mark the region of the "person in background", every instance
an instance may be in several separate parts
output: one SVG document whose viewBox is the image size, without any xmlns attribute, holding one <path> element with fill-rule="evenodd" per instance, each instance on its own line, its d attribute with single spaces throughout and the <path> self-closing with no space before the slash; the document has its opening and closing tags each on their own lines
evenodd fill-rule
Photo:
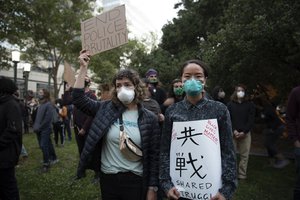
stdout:
<svg viewBox="0 0 300 200">
<path fill-rule="evenodd" d="M 41 89 L 38 93 L 39 105 L 33 127 L 33 130 L 37 135 L 38 142 L 43 154 L 43 161 L 42 172 L 48 172 L 50 165 L 50 164 L 54 164 L 58 162 L 58 161 L 52 141 L 50 136 L 52 132 L 52 121 L 53 113 L 54 109 L 52 104 L 50 101 L 50 94 L 47 89 Z"/>
<path fill-rule="evenodd" d="M 226 93 L 225 92 L 221 86 L 215 86 L 212 91 L 212 98 L 213 100 L 218 101 L 226 105 L 228 103 L 225 100 Z"/>
<path fill-rule="evenodd" d="M 73 114 L 74 130 L 76 142 L 78 148 L 79 158 L 82 153 L 87 136 L 88 136 L 90 127 L 93 120 L 93 117 L 86 115 L 86 114 L 75 107 L 73 107 Z M 92 183 L 98 183 L 99 181 L 100 173 L 100 169 L 99 167 L 100 163 L 98 158 L 100 157 L 100 152 L 97 150 L 100 149 L 99 143 L 96 149 L 93 153 L 91 161 L 86 169 L 90 169 L 94 171 L 94 177 L 92 181 Z M 67 84 L 66 86 L 66 90 L 63 96 L 63 103 L 64 105 L 73 106 L 73 98 L 71 94 L 72 90 L 74 89 Z M 96 100 L 97 98 L 94 93 L 90 90 L 89 86 L 90 86 L 91 82 L 90 78 L 87 76 L 85 77 L 84 86 L 84 93 L 87 97 L 91 99 Z M 85 172 L 84 171 L 83 176 L 85 176 Z"/>
<path fill-rule="evenodd" d="M 207 99 L 205 96 L 204 86 L 206 82 L 208 75 L 206 64 L 199 60 L 189 60 L 184 63 L 181 68 L 181 78 L 183 83 L 183 87 L 186 95 L 184 99 L 176 104 L 172 104 L 166 111 L 164 124 L 161 141 L 160 164 L 159 177 L 161 186 L 166 194 L 168 199 L 185 199 L 180 197 L 180 194 L 171 179 L 170 172 L 170 158 L 176 155 L 170 155 L 171 142 L 174 122 L 180 122 L 213 119 L 217 119 L 221 151 L 221 161 L 222 173 L 220 178 L 222 179 L 222 185 L 218 192 L 210 200 L 220 200 L 231 199 L 237 186 L 236 174 L 236 161 L 232 137 L 230 116 L 226 106 L 218 102 Z"/>
<path fill-rule="evenodd" d="M 286 115 L 287 128 L 288 130 L 289 138 L 293 141 L 295 150 L 294 151 L 295 156 L 296 172 L 296 182 L 294 188 L 294 200 L 299 200 L 300 198 L 300 86 L 299 86 L 292 89 L 289 95 L 287 106 Z"/>
<path fill-rule="evenodd" d="M 150 110 L 151 111 L 156 115 L 158 116 L 158 119 L 159 121 L 161 125 L 164 120 L 164 116 L 161 111 L 160 104 L 159 106 L 158 102 L 150 97 L 151 95 L 150 91 L 148 90 L 147 83 L 147 79 L 142 79 L 142 81 L 144 84 L 143 88 L 144 90 L 144 98 L 142 103 L 146 109 Z"/>
<path fill-rule="evenodd" d="M 126 199 L 135 200 L 155 200 L 157 195 L 158 183 L 158 158 L 159 150 L 160 130 L 157 117 L 154 113 L 144 108 L 141 103 L 143 100 L 143 92 L 142 83 L 138 75 L 135 71 L 128 69 L 121 70 L 115 76 L 112 81 L 113 87 L 112 96 L 112 100 L 104 101 L 96 101 L 91 99 L 84 95 L 84 78 L 86 74 L 90 56 L 88 51 L 82 50 L 79 57 L 80 63 L 80 71 L 75 83 L 73 92 L 74 104 L 77 108 L 94 117 L 80 160 L 76 176 L 80 177 L 84 171 L 88 160 L 97 143 L 101 142 L 101 164 L 99 167 L 101 170 L 100 184 L 101 188 L 101 196 L 103 200 L 109 200 L 113 199 L 118 200 Z M 133 160 L 127 158 L 120 150 L 120 131 L 124 130 L 135 144 L 136 148 L 140 147 L 143 155 Z"/>
<path fill-rule="evenodd" d="M 282 137 L 285 130 L 285 125 L 280 119 L 276 113 L 276 109 L 267 98 L 265 95 L 262 94 L 254 98 L 255 103 L 257 108 L 260 112 L 261 117 L 264 121 L 266 124 L 266 129 L 263 130 L 265 137 L 264 146 L 266 147 L 268 155 L 269 156 L 272 167 L 277 168 L 282 168 L 289 164 L 289 161 L 284 156 L 278 149 L 277 143 L 280 137 Z"/>
<path fill-rule="evenodd" d="M 167 108 L 171 105 L 180 101 L 183 100 L 183 99 L 185 95 L 183 87 L 183 84 L 181 80 L 179 79 L 174 79 L 172 82 L 171 88 L 168 94 L 168 97 L 163 104 L 163 114 Z"/>
<path fill-rule="evenodd" d="M 65 139 L 64 128 L 64 124 L 63 120 L 64 120 L 61 114 L 61 113 L 65 112 L 66 114 L 67 110 L 63 111 L 62 101 L 61 99 L 57 99 L 55 102 L 53 113 L 52 124 L 53 124 L 54 140 L 56 147 L 60 147 L 58 145 L 59 137 L 60 139 L 60 144 L 62 148 L 64 145 Z"/>
<path fill-rule="evenodd" d="M 108 83 L 104 84 L 101 84 L 99 88 L 101 91 L 101 96 L 100 100 L 110 100 L 111 98 L 111 94 L 110 90 L 111 90 L 110 84 L 106 84 Z"/>
<path fill-rule="evenodd" d="M 146 72 L 147 86 L 150 92 L 151 96 L 152 99 L 156 100 L 161 107 L 162 109 L 163 104 L 167 97 L 165 90 L 160 87 L 159 84 L 158 73 L 157 71 L 153 69 L 150 69 Z"/>
<path fill-rule="evenodd" d="M 235 148 L 239 153 L 238 176 L 239 179 L 247 179 L 247 170 L 250 150 L 251 144 L 251 130 L 254 126 L 255 114 L 255 106 L 248 98 L 246 94 L 246 86 L 241 84 L 235 85 L 235 89 L 227 106 L 231 117 Z"/>
<path fill-rule="evenodd" d="M 0 75 L 0 199 L 7 200 L 20 200 L 19 192 L 15 175 L 15 167 L 18 162 L 22 146 L 22 116 L 21 111 L 18 100 L 13 94 L 17 91 L 17 87 L 13 81 L 6 77 Z"/>
</svg>

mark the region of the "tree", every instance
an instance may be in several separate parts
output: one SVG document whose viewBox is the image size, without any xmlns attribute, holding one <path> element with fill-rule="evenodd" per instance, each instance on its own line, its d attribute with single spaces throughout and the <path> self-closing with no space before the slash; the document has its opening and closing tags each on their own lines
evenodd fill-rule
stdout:
<svg viewBox="0 0 300 200">
<path fill-rule="evenodd" d="M 92 8 L 93 4 L 89 1 L 85 0 L 54 0 L 50 1 L 44 0 L 17 1 L 11 0 L 4 2 L 4 8 L 1 14 L 3 16 L 7 19 L 1 25 L 1 41 L 5 39 L 9 42 L 17 45 L 26 50 L 25 59 L 30 60 L 33 64 L 37 65 L 38 61 L 43 60 L 48 60 L 51 62 L 52 68 L 50 75 L 54 82 L 54 94 L 56 98 L 58 93 L 57 73 L 59 65 L 61 64 L 63 60 L 74 61 L 74 58 L 78 58 L 78 53 L 81 49 L 80 36 L 80 21 L 88 18 L 92 16 Z"/>
<path fill-rule="evenodd" d="M 171 54 L 177 59 L 182 61 L 192 58 L 198 58 L 203 60 L 209 64 L 211 72 L 208 83 L 210 87 L 217 85 L 222 85 L 228 91 L 233 92 L 232 86 L 240 82 L 245 83 L 253 90 L 258 85 L 272 85 L 277 91 L 278 96 L 285 98 L 291 87 L 299 84 L 300 56 L 300 51 L 299 46 L 300 38 L 299 13 L 300 3 L 296 1 L 281 0 L 273 1 L 239 0 L 222 1 L 212 0 L 182 0 L 182 2 L 174 6 L 181 9 L 178 12 L 178 17 L 168 24 L 164 26 L 162 41 L 160 47 Z"/>
</svg>

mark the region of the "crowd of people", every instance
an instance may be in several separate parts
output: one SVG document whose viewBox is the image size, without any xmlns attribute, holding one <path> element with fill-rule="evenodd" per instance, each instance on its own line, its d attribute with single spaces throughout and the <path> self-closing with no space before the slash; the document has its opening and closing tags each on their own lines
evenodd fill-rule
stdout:
<svg viewBox="0 0 300 200">
<path fill-rule="evenodd" d="M 44 174 L 50 170 L 51 166 L 59 161 L 55 148 L 64 147 L 65 141 L 72 141 L 71 121 L 78 150 L 79 160 L 75 179 L 85 178 L 87 168 L 95 172 L 93 182 L 100 183 L 102 200 L 114 199 L 151 200 L 167 198 L 172 199 L 189 199 L 178 187 L 173 181 L 171 173 L 173 140 L 178 137 L 177 128 L 179 123 L 199 123 L 215 120 L 217 125 L 218 143 L 220 147 L 220 174 L 218 178 L 221 183 L 217 191 L 209 197 L 213 200 L 231 199 L 237 187 L 238 180 L 247 180 L 247 169 L 251 145 L 251 132 L 254 128 L 256 115 L 262 118 L 266 126 L 263 132 L 265 136 L 264 144 L 272 166 L 276 168 L 282 168 L 290 163 L 278 148 L 277 142 L 287 129 L 295 145 L 295 158 L 297 169 L 296 183 L 294 193 L 294 199 L 300 199 L 300 87 L 294 88 L 289 97 L 286 116 L 286 121 L 280 117 L 267 97 L 262 95 L 251 98 L 246 86 L 242 84 L 235 85 L 232 95 L 228 98 L 222 86 L 215 86 L 210 94 L 206 90 L 207 86 L 208 70 L 206 64 L 199 60 L 188 60 L 182 65 L 179 76 L 174 78 L 167 92 L 161 85 L 158 71 L 152 68 L 146 72 L 145 78 L 141 79 L 139 74 L 131 69 L 123 69 L 116 73 L 111 84 L 104 84 L 100 99 L 90 89 L 91 79 L 86 75 L 90 59 L 89 51 L 81 50 L 79 58 L 80 66 L 74 87 L 66 83 L 64 95 L 60 98 L 51 103 L 49 90 L 44 89 L 38 90 L 36 102 L 33 97 L 26 105 L 18 99 L 17 88 L 13 81 L 5 77 L 0 76 L 0 120 L 0 199 L 20 199 L 15 174 L 15 170 L 20 154 L 28 157 L 25 147 L 22 143 L 22 133 L 29 133 L 29 127 L 31 123 L 42 153 L 43 161 L 41 170 Z M 197 145 L 197 141 L 192 139 L 201 136 L 192 135 L 191 131 L 184 135 Z M 185 164 L 194 162 L 191 158 Z M 52 131 L 54 135 L 54 144 L 52 140 Z M 120 141 L 121 135 L 125 138 Z"/>
</svg>

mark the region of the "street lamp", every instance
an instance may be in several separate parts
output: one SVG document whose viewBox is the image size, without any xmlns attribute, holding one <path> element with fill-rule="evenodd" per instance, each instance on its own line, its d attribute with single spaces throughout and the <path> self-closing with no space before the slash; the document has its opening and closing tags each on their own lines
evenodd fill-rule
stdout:
<svg viewBox="0 0 300 200">
<path fill-rule="evenodd" d="M 25 105 L 27 105 L 28 91 L 28 82 L 29 74 L 31 70 L 31 64 L 29 63 L 24 63 L 23 66 L 24 67 L 23 70 L 23 76 L 25 79 Z"/>
<path fill-rule="evenodd" d="M 17 65 L 19 61 L 20 63 L 20 52 L 16 50 L 15 50 L 13 51 L 12 52 L 12 61 L 14 64 L 14 83 L 17 84 Z"/>
<path fill-rule="evenodd" d="M 53 62 L 52 57 L 53 56 L 49 56 L 48 59 L 49 63 L 48 70 L 48 90 L 50 93 L 51 80 L 52 66 L 52 60 Z"/>
</svg>

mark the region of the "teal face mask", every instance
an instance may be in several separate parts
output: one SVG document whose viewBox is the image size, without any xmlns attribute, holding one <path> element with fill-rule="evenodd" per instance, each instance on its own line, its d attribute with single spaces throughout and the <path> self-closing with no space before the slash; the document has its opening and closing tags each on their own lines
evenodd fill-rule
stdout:
<svg viewBox="0 0 300 200">
<path fill-rule="evenodd" d="M 193 97 L 199 95 L 203 90 L 203 85 L 199 80 L 195 80 L 193 77 L 192 79 L 186 80 L 184 83 L 184 90 L 188 96 L 192 96 Z"/>
<path fill-rule="evenodd" d="M 183 88 L 179 87 L 180 88 L 173 88 L 173 91 L 176 96 L 181 96 L 182 95 L 184 91 Z"/>
</svg>

